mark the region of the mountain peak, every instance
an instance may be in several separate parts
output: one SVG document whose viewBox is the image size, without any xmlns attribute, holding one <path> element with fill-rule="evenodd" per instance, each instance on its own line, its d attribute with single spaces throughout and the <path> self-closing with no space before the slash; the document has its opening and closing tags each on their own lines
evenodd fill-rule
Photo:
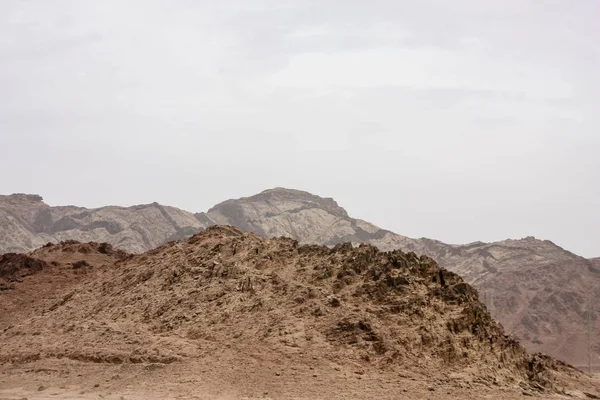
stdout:
<svg viewBox="0 0 600 400">
<path fill-rule="evenodd" d="M 229 208 L 233 205 L 251 204 L 258 205 L 256 204 L 268 205 L 272 207 L 271 213 L 294 212 L 309 208 L 320 209 L 334 216 L 341 218 L 349 218 L 348 214 L 344 208 L 340 207 L 334 199 L 321 197 L 305 191 L 280 187 L 265 190 L 257 194 L 251 196 L 228 200 L 217 205 L 210 209 L 207 213 L 216 212 L 224 207 Z"/>
</svg>

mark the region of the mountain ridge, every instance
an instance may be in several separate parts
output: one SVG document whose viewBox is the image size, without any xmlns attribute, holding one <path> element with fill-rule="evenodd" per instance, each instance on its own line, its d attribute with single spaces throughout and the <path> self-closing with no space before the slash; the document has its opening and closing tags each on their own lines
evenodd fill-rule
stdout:
<svg viewBox="0 0 600 400">
<path fill-rule="evenodd" d="M 0 195 L 0 253 L 13 252 L 28 252 L 49 242 L 59 242 L 65 240 L 92 241 L 108 242 L 124 250 L 139 253 L 158 246 L 166 241 L 179 239 L 201 231 L 207 226 L 199 222 L 193 214 L 179 209 L 154 203 L 137 205 L 126 207 L 112 205 L 103 207 L 91 208 L 72 206 L 50 206 L 43 202 L 42 195 L 15 194 L 11 195 Z"/>
</svg>

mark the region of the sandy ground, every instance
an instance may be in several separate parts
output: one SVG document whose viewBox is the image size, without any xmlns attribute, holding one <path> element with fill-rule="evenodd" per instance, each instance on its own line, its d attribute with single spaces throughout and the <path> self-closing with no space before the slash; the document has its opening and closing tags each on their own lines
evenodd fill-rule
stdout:
<svg viewBox="0 0 600 400">
<path fill-rule="evenodd" d="M 0 367 L 0 400 L 35 399 L 205 399 L 288 399 L 292 400 L 325 399 L 329 400 L 346 399 L 514 399 L 535 397 L 552 399 L 567 398 L 587 398 L 581 391 L 572 391 L 567 395 L 536 393 L 525 394 L 520 387 L 499 387 L 466 380 L 458 374 L 448 379 L 424 376 L 416 372 L 409 371 L 391 374 L 367 371 L 359 374 L 347 368 L 339 368 L 328 365 L 319 365 L 318 361 L 301 365 L 274 364 L 264 368 L 251 368 L 245 363 L 241 362 L 228 366 L 229 359 L 216 363 L 190 362 L 167 365 L 150 364 L 146 365 L 123 364 L 119 365 L 92 364 L 61 359 L 57 360 L 43 360 L 28 364 L 16 365 L 5 364 Z"/>
</svg>

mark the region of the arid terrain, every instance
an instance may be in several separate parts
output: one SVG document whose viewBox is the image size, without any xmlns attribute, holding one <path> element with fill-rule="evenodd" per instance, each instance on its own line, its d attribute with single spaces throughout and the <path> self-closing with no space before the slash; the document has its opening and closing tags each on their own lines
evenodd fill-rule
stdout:
<svg viewBox="0 0 600 400">
<path fill-rule="evenodd" d="M 264 238 L 228 226 L 215 226 L 184 240 L 169 243 L 140 255 L 129 255 L 107 244 L 66 242 L 46 246 L 27 255 L 4 255 L 0 261 L 0 276 L 10 286 L 0 292 L 3 307 L 0 328 L 0 399 L 90 398 L 139 399 L 146 398 L 247 399 L 440 398 L 591 398 L 600 393 L 600 382 L 566 364 L 543 355 L 529 353 L 493 320 L 475 290 L 452 272 L 440 268 L 432 258 L 400 251 L 382 252 L 370 245 L 340 244 L 332 248 L 316 245 L 303 245 L 289 238 Z M 28 301 L 9 301 L 23 297 Z"/>
<path fill-rule="evenodd" d="M 600 332 L 599 307 L 593 306 L 600 303 L 600 264 L 598 260 L 588 260 L 563 249 L 551 242 L 530 237 L 491 243 L 478 242 L 465 245 L 450 245 L 427 238 L 413 239 L 380 228 L 365 221 L 353 218 L 332 199 L 319 197 L 303 191 L 277 188 L 246 198 L 225 201 L 204 213 L 194 214 L 171 207 L 154 204 L 126 207 L 104 207 L 90 210 L 79 207 L 49 207 L 36 195 L 0 196 L 0 253 L 29 251 L 51 241 L 70 240 L 108 242 L 125 251 L 137 253 L 152 249 L 170 240 L 183 238 L 214 224 L 228 224 L 265 237 L 287 236 L 305 244 L 321 244 L 331 246 L 342 242 L 369 243 L 383 250 L 400 249 L 430 256 L 443 267 L 458 274 L 478 289 L 493 316 L 530 351 L 547 353 L 575 365 L 588 365 L 588 349 L 592 348 L 592 364 L 600 366 L 600 335 L 591 335 L 591 342 L 588 348 L 588 314 L 592 332 Z"/>
</svg>

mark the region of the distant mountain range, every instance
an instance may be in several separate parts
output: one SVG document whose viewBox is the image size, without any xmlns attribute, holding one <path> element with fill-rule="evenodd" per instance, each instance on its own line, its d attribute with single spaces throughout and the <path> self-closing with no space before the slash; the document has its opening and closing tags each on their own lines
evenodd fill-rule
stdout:
<svg viewBox="0 0 600 400">
<path fill-rule="evenodd" d="M 72 206 L 50 207 L 38 195 L 16 194 L 0 197 L 0 253 L 30 251 L 47 243 L 68 240 L 107 242 L 130 252 L 139 253 L 156 247 L 168 241 L 184 238 L 215 224 L 232 226 L 267 237 L 287 236 L 304 243 L 315 243 L 329 245 L 345 242 L 373 244 L 383 250 L 401 249 L 431 256 L 443 267 L 461 275 L 478 289 L 481 297 L 495 317 L 531 351 L 542 351 L 576 365 L 588 364 L 588 337 L 591 337 L 592 362 L 600 365 L 600 341 L 598 316 L 600 311 L 600 258 L 588 260 L 565 250 L 551 242 L 530 237 L 491 243 L 478 242 L 465 245 L 451 245 L 427 238 L 414 239 L 385 230 L 365 221 L 353 218 L 331 198 L 323 198 L 303 191 L 275 188 L 250 197 L 222 202 L 206 212 L 196 214 L 156 203 L 127 207 L 108 206 L 94 209 Z"/>
</svg>

